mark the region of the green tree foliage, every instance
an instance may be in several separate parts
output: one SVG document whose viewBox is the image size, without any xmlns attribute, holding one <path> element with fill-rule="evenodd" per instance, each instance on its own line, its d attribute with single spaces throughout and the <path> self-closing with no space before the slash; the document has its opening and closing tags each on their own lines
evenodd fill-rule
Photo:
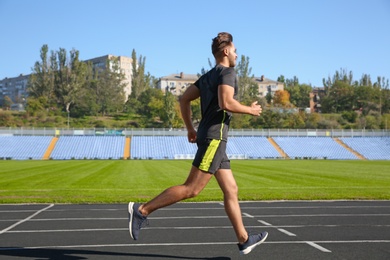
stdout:
<svg viewBox="0 0 390 260">
<path fill-rule="evenodd" d="M 53 52 L 50 58 L 51 62 L 48 62 L 48 52 L 49 50 L 48 45 L 43 45 L 40 51 L 40 55 L 41 61 L 37 61 L 32 69 L 33 71 L 29 79 L 28 91 L 30 97 L 36 98 L 41 97 L 45 97 L 48 101 L 53 97 L 54 87 L 54 78 L 55 74 L 53 73 L 57 70 L 53 70 L 53 64 L 57 64 L 56 61 L 56 56 Z"/>
<path fill-rule="evenodd" d="M 201 118 L 201 114 L 200 99 L 197 99 L 191 102 L 192 119 L 195 124 L 198 124 L 200 122 Z"/>
<path fill-rule="evenodd" d="M 67 122 L 61 117 L 71 112 L 73 116 L 82 118 L 89 115 L 96 116 L 117 114 L 123 110 L 126 112 L 125 117 L 132 120 L 126 126 L 147 127 L 184 127 L 180 114 L 177 97 L 168 92 L 164 94 L 161 90 L 153 88 L 156 84 L 156 79 L 145 71 L 145 57 L 137 57 L 134 49 L 132 53 L 132 91 L 125 104 L 123 80 L 125 76 L 120 72 L 119 61 L 115 58 L 108 61 L 104 70 L 94 68 L 92 64 L 79 61 L 79 52 L 73 48 L 68 54 L 62 47 L 57 51 L 50 51 L 47 45 L 43 45 L 40 51 L 40 60 L 34 64 L 28 85 L 29 96 L 27 100 L 28 115 L 36 117 L 35 126 L 53 126 Z M 249 57 L 241 56 L 236 68 L 239 87 L 237 95 L 241 102 L 248 105 L 252 102 L 257 100 L 263 107 L 263 113 L 259 118 L 246 115 L 233 115 L 231 127 L 236 128 L 357 128 L 376 129 L 389 127 L 390 97 L 389 80 L 378 76 L 375 81 L 369 74 L 363 74 L 359 80 L 355 80 L 351 71 L 341 69 L 332 76 L 323 79 L 324 86 L 323 90 L 314 89 L 320 94 L 321 113 L 305 114 L 302 109 L 309 106 L 309 94 L 314 90 L 309 84 L 301 84 L 296 76 L 291 79 L 286 79 L 282 74 L 277 81 L 285 83 L 285 91 L 279 92 L 274 96 L 269 94 L 265 99 L 258 99 L 258 87 L 251 70 L 249 63 Z M 196 126 L 201 118 L 199 99 L 191 103 L 193 121 Z M 23 125 L 27 118 L 20 119 L 4 116 L 9 121 L 6 125 L 13 126 Z M 104 120 L 94 119 L 94 126 L 104 127 L 108 125 Z M 6 101 L 6 107 L 10 107 L 11 100 Z M 200 76 L 208 71 L 202 68 Z M 284 109 L 294 107 L 301 109 Z M 209 67 L 213 67 L 209 59 Z M 56 118 L 49 118 L 50 114 Z"/>
<path fill-rule="evenodd" d="M 164 106 L 163 108 L 164 114 L 162 118 L 165 126 L 172 128 L 173 126 L 174 121 L 177 116 L 175 108 L 176 108 L 177 99 L 170 91 L 166 91 L 165 93 L 164 100 Z"/>
<path fill-rule="evenodd" d="M 41 61 L 37 61 L 34 66 L 28 85 L 29 98 L 28 99 L 28 110 L 33 113 L 40 107 L 50 111 L 59 109 L 69 114 L 73 107 L 75 110 L 74 114 L 79 116 L 86 115 L 91 115 L 104 114 L 123 110 L 124 96 L 123 90 L 124 88 L 123 81 L 124 77 L 119 68 L 119 61 L 115 58 L 107 61 L 106 69 L 102 70 L 93 68 L 92 64 L 83 62 L 79 60 L 79 51 L 72 49 L 68 55 L 65 49 L 61 48 L 57 51 L 51 51 L 50 57 L 48 57 L 49 49 L 47 45 L 43 45 L 40 52 Z"/>
<path fill-rule="evenodd" d="M 140 95 L 140 94 L 146 90 L 151 87 L 152 76 L 151 76 L 149 72 L 147 74 L 145 71 L 146 58 L 141 55 L 139 57 L 137 61 L 137 55 L 135 50 L 133 48 L 132 55 L 132 87 L 131 98 L 135 98 L 136 100 Z"/>
<path fill-rule="evenodd" d="M 254 83 L 254 76 L 253 74 L 251 75 L 252 68 L 249 65 L 249 57 L 242 55 L 241 54 L 241 58 L 236 67 L 236 71 L 238 79 L 238 91 L 237 96 L 238 100 L 239 100 L 244 103 L 253 102 L 253 98 L 257 98 L 258 91 L 257 90 L 257 85 L 255 81 Z"/>
<path fill-rule="evenodd" d="M 102 70 L 95 70 L 96 75 L 95 76 L 96 81 L 93 81 L 92 88 L 95 91 L 96 101 L 98 107 L 98 111 L 103 115 L 110 113 L 119 111 L 123 111 L 124 101 L 125 101 L 124 94 L 124 85 L 123 81 L 124 77 L 119 68 L 119 62 L 117 58 L 113 58 L 107 61 L 106 67 L 112 68 L 109 71 L 108 69 Z"/>
<path fill-rule="evenodd" d="M 70 53 L 70 60 L 67 56 L 67 53 L 65 49 L 61 48 L 57 53 L 58 60 L 57 58 L 58 69 L 55 73 L 55 77 L 54 93 L 58 104 L 63 107 L 66 112 L 70 114 L 70 106 L 76 102 L 79 96 L 79 92 L 84 83 L 85 79 L 85 70 L 86 64 L 79 61 L 79 52 L 73 49 Z"/>
<path fill-rule="evenodd" d="M 9 96 L 5 96 L 4 99 L 3 108 L 6 110 L 10 110 L 10 108 L 13 103 L 13 102 Z"/>
</svg>

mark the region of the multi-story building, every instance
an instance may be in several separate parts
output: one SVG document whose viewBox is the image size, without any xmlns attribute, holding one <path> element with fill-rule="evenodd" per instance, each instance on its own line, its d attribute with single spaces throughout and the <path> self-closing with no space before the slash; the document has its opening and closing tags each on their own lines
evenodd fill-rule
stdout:
<svg viewBox="0 0 390 260">
<path fill-rule="evenodd" d="M 0 107 L 3 106 L 4 102 L 6 96 L 10 98 L 13 103 L 18 104 L 24 104 L 27 96 L 28 96 L 27 87 L 28 82 L 30 75 L 21 75 L 20 76 L 11 78 L 5 78 L 2 80 L 0 80 Z M 84 62 L 90 62 L 96 68 L 107 69 L 107 64 L 110 64 L 110 69 L 113 69 L 111 60 L 114 58 L 118 58 L 118 63 L 120 71 L 125 75 L 124 84 L 125 82 L 124 92 L 126 101 L 131 93 L 132 66 L 132 60 L 130 57 L 122 56 L 105 55 L 103 56 L 87 60 Z"/>
<path fill-rule="evenodd" d="M 89 62 L 94 66 L 92 67 L 104 70 L 107 69 L 107 64 L 109 64 L 111 70 L 113 69 L 113 65 L 112 60 L 117 57 L 118 61 L 119 68 L 124 75 L 125 76 L 124 81 L 125 85 L 124 90 L 125 97 L 125 101 L 127 101 L 128 97 L 131 93 L 132 87 L 131 83 L 132 81 L 132 58 L 125 56 L 104 55 L 106 56 L 103 56 L 87 60 L 85 60 L 85 62 Z"/>
<path fill-rule="evenodd" d="M 178 96 L 182 94 L 189 85 L 195 82 L 198 78 L 199 77 L 195 74 L 185 74 L 182 72 L 178 74 L 172 74 L 167 76 L 161 77 L 157 83 L 157 88 L 161 90 L 164 94 L 167 90 L 169 91 L 173 94 Z"/>
<path fill-rule="evenodd" d="M 12 103 L 19 104 L 25 104 L 26 98 L 28 94 L 27 91 L 27 86 L 29 78 L 30 75 L 24 75 L 20 74 L 19 76 L 11 78 L 5 78 L 2 80 L 0 80 L 0 106 L 3 106 L 6 98 L 7 97 L 11 99 Z"/>
<path fill-rule="evenodd" d="M 258 84 L 258 96 L 261 97 L 266 97 L 266 95 L 270 92 L 272 96 L 274 95 L 276 91 L 280 90 L 284 90 L 284 83 L 268 79 L 269 78 L 265 78 L 263 75 L 260 77 L 254 77 L 254 81 Z"/>
<path fill-rule="evenodd" d="M 194 74 L 185 74 L 182 72 L 179 74 L 173 74 L 166 76 L 160 78 L 157 84 L 157 88 L 162 90 L 165 94 L 166 89 L 173 94 L 178 96 L 182 94 L 189 85 L 193 83 L 198 79 L 198 75 Z M 280 90 L 284 90 L 284 83 L 268 79 L 263 76 L 260 77 L 254 77 L 253 81 L 254 80 L 258 86 L 258 97 L 265 97 L 269 91 L 273 97 L 276 91 Z"/>
</svg>

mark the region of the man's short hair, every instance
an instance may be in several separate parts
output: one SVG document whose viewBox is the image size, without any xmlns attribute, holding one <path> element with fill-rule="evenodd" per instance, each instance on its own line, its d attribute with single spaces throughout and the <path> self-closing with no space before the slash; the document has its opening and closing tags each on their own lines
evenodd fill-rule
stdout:
<svg viewBox="0 0 390 260">
<path fill-rule="evenodd" d="M 212 54 L 213 54 L 215 58 L 223 51 L 226 46 L 230 45 L 233 41 L 233 37 L 230 33 L 224 32 L 220 32 L 217 37 L 213 38 L 212 43 Z"/>
</svg>

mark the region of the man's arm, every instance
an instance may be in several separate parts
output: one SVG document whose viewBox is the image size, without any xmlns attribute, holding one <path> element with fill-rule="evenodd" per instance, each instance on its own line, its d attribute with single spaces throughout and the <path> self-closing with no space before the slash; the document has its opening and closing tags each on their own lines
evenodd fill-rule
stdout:
<svg viewBox="0 0 390 260">
<path fill-rule="evenodd" d="M 257 105 L 257 101 L 252 103 L 251 106 L 242 105 L 241 103 L 234 99 L 234 88 L 228 85 L 219 85 L 218 90 L 218 100 L 220 109 L 221 109 L 234 113 L 248 114 L 256 116 L 260 115 L 262 111 L 261 105 Z"/>
<path fill-rule="evenodd" d="M 186 90 L 180 99 L 180 104 L 181 114 L 187 130 L 188 134 L 188 141 L 192 143 L 196 142 L 196 131 L 192 123 L 191 114 L 191 107 L 190 105 L 191 101 L 195 100 L 195 99 L 199 98 L 200 94 L 199 90 L 196 86 L 192 84 Z"/>
</svg>

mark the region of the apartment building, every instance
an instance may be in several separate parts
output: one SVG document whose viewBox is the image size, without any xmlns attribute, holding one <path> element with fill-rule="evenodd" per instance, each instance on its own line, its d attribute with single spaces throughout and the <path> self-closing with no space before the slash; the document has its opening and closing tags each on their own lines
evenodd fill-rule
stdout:
<svg viewBox="0 0 390 260">
<path fill-rule="evenodd" d="M 173 74 L 166 76 L 161 77 L 157 83 L 157 88 L 161 90 L 164 94 L 167 90 L 169 91 L 173 94 L 177 96 L 180 96 L 185 90 L 189 85 L 195 83 L 198 78 L 199 78 L 198 75 L 194 74 L 185 74 L 182 72 L 178 74 Z"/>
<path fill-rule="evenodd" d="M 7 78 L 7 77 L 2 80 L 0 80 L 0 107 L 4 104 L 6 96 L 7 97 L 11 98 L 12 103 L 19 104 L 25 104 L 26 98 L 28 94 L 27 91 L 27 86 L 30 75 L 26 75 L 20 74 L 19 76 L 11 78 Z"/>
<path fill-rule="evenodd" d="M 264 77 L 264 75 L 260 76 L 262 77 L 254 77 L 254 81 L 257 83 L 258 87 L 258 96 L 261 97 L 266 97 L 269 91 L 273 97 L 276 91 L 280 90 L 284 90 L 284 83 L 272 80 Z"/>
<path fill-rule="evenodd" d="M 131 83 L 132 79 L 132 58 L 125 56 L 104 55 L 106 56 L 103 56 L 87 60 L 84 61 L 86 62 L 90 62 L 93 66 L 95 68 L 104 70 L 107 69 L 107 64 L 109 64 L 109 69 L 112 70 L 113 68 L 113 59 L 117 58 L 118 62 L 119 68 L 124 75 L 125 76 L 124 81 L 125 85 L 124 90 L 125 97 L 125 101 L 127 101 L 128 97 L 131 93 L 132 87 Z"/>
<path fill-rule="evenodd" d="M 160 78 L 157 84 L 157 88 L 162 90 L 165 94 L 166 89 L 173 94 L 178 96 L 182 94 L 189 85 L 193 83 L 198 79 L 198 75 L 194 74 L 185 74 L 182 72 L 178 74 L 173 74 L 166 76 Z M 279 90 L 284 90 L 284 83 L 272 80 L 262 76 L 260 77 L 254 77 L 253 81 L 254 80 L 258 86 L 258 97 L 265 97 L 270 91 L 272 96 Z"/>
<path fill-rule="evenodd" d="M 14 104 L 25 104 L 25 101 L 28 95 L 27 86 L 30 75 L 22 75 L 22 74 L 17 77 L 9 78 L 5 78 L 2 80 L 0 80 L 0 107 L 3 106 L 6 96 L 9 97 Z M 125 76 L 124 82 L 125 84 L 124 90 L 125 96 L 125 101 L 127 101 L 128 97 L 131 93 L 132 67 L 132 60 L 130 57 L 124 56 L 105 55 L 103 56 L 87 60 L 84 62 L 90 62 L 96 68 L 104 70 L 107 69 L 107 64 L 109 64 L 109 68 L 113 69 L 112 58 L 118 58 L 119 68 Z"/>
</svg>

